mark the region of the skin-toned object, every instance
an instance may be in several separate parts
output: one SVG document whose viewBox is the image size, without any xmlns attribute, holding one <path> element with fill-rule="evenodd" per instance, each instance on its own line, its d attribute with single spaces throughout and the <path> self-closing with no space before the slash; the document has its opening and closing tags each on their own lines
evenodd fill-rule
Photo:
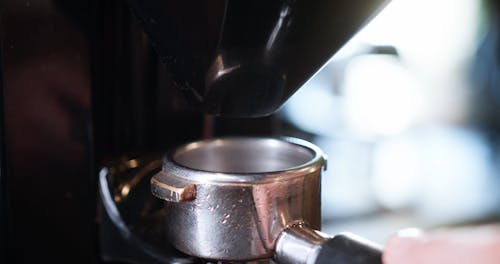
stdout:
<svg viewBox="0 0 500 264">
<path fill-rule="evenodd" d="M 403 230 L 389 240 L 383 252 L 383 263 L 388 264 L 403 263 L 407 264 L 420 263 L 432 264 L 443 263 L 452 263 L 456 264 L 475 263 L 487 264 L 500 263 L 500 226 L 482 226 L 480 227 L 474 227 L 451 229 L 445 229 L 437 230 L 427 233 L 414 229 Z"/>
</svg>

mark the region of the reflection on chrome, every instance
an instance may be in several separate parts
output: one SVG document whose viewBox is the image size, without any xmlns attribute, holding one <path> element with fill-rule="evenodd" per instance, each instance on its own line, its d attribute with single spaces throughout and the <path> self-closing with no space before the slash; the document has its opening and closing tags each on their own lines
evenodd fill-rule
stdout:
<svg viewBox="0 0 500 264">
<path fill-rule="evenodd" d="M 116 166 L 121 169 L 110 168 L 110 173 L 115 174 L 118 172 L 122 172 L 116 178 L 120 183 L 115 191 L 114 201 L 118 203 L 122 201 L 128 197 L 133 189 L 145 176 L 149 174 L 153 171 L 158 169 L 161 165 L 161 160 L 148 161 L 148 162 L 137 159 L 132 159 Z M 137 169 L 132 172 L 134 173 L 125 173 L 123 171 Z M 142 166 L 142 168 L 138 167 Z"/>
</svg>

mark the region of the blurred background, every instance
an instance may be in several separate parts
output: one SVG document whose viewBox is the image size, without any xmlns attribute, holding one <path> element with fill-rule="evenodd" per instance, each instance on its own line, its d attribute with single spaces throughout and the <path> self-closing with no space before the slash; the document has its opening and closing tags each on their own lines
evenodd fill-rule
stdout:
<svg viewBox="0 0 500 264">
<path fill-rule="evenodd" d="M 476 0 L 395 0 L 362 30 L 312 79 L 290 99 L 277 115 L 294 133 L 312 140 L 328 154 L 328 169 L 324 174 L 322 192 L 323 230 L 332 234 L 348 230 L 382 243 L 398 229 L 408 227 L 430 228 L 490 222 L 495 222 L 500 214 L 499 136 L 500 128 L 500 84 L 497 9 L 497 2 Z"/>
</svg>

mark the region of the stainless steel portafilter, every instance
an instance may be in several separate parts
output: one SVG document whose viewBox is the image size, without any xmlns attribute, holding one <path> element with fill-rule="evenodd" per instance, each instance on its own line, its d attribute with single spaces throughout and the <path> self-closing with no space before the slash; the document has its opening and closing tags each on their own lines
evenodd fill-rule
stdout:
<svg viewBox="0 0 500 264">
<path fill-rule="evenodd" d="M 228 261 L 244 261 L 273 258 L 277 263 L 381 263 L 381 254 L 379 248 L 368 241 L 350 234 L 343 234 L 331 237 L 319 232 L 320 226 L 320 193 L 321 171 L 326 168 L 326 157 L 319 148 L 308 142 L 293 138 L 222 138 L 194 142 L 181 146 L 165 156 L 162 170 L 151 179 L 152 192 L 156 197 L 165 200 L 167 229 L 170 243 L 179 250 L 189 255 L 205 259 Z"/>
</svg>

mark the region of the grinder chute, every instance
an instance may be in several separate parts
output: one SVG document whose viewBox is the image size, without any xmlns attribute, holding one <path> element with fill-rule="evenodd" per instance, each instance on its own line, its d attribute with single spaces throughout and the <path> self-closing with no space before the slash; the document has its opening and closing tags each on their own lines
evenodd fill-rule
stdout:
<svg viewBox="0 0 500 264">
<path fill-rule="evenodd" d="M 306 0 L 218 1 L 129 0 L 130 6 L 143 25 L 158 54 L 171 73 L 177 88 L 183 91 L 191 104 L 210 114 L 221 116 L 246 117 L 264 116 L 273 113 L 311 77 L 376 13 L 389 1 L 385 0 L 324 0 L 310 1 Z"/>
</svg>

